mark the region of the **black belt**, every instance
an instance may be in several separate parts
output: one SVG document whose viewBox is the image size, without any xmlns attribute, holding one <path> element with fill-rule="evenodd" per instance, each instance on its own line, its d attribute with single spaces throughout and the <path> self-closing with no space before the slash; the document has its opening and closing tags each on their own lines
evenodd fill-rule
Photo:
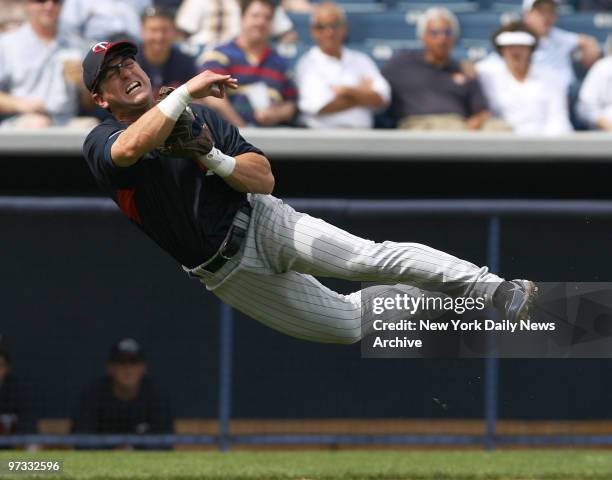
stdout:
<svg viewBox="0 0 612 480">
<path fill-rule="evenodd" d="M 239 209 L 221 246 L 215 255 L 200 268 L 208 272 L 214 273 L 221 269 L 232 257 L 238 253 L 247 235 L 249 221 L 251 213 L 251 205 L 245 205 Z"/>
</svg>

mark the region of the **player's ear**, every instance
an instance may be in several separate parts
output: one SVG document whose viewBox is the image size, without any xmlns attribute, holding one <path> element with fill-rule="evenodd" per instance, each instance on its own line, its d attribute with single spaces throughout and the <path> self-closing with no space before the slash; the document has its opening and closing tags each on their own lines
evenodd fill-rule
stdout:
<svg viewBox="0 0 612 480">
<path fill-rule="evenodd" d="M 95 104 L 99 106 L 104 109 L 107 109 L 109 105 L 107 101 L 104 99 L 102 94 L 95 92 L 97 93 L 93 93 L 92 98 Z"/>
</svg>

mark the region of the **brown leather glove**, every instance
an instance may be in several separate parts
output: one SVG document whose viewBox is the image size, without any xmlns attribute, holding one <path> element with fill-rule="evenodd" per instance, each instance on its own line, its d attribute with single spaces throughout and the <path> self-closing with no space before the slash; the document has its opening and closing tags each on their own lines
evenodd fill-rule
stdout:
<svg viewBox="0 0 612 480">
<path fill-rule="evenodd" d="M 178 118 L 173 129 L 162 146 L 158 147 L 157 150 L 165 155 L 196 160 L 201 156 L 207 154 L 214 147 L 214 141 L 210 131 L 205 123 L 202 124 L 202 128 L 198 136 L 194 136 L 193 131 L 193 123 L 196 117 L 188 105 L 185 110 Z M 159 91 L 159 102 L 167 97 L 175 89 L 171 87 L 162 86 Z"/>
</svg>

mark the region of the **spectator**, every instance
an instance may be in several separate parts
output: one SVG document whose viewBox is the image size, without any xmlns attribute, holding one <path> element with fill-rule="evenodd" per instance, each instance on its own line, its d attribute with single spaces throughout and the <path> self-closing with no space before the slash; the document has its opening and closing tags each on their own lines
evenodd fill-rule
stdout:
<svg viewBox="0 0 612 480">
<path fill-rule="evenodd" d="M 451 52 L 459 32 L 459 24 L 454 14 L 445 8 L 433 7 L 424 12 L 417 22 L 417 33 L 423 44 L 425 50 L 421 52 L 402 51 L 395 54 L 383 68 L 383 74 L 391 86 L 392 93 L 391 110 L 400 128 L 434 130 L 478 130 L 484 128 L 494 128 L 493 124 L 487 122 L 489 115 L 487 104 L 477 80 L 469 78 L 462 70 L 460 65 L 451 59 Z"/>
<path fill-rule="evenodd" d="M 556 0 L 524 0 L 523 6 L 524 12 L 524 23 L 538 36 L 538 47 L 533 56 L 533 64 L 538 65 L 543 65 L 555 70 L 558 77 L 567 89 L 575 80 L 575 76 L 572 58 L 572 53 L 578 49 L 580 53 L 582 66 L 587 69 L 599 58 L 600 52 L 597 40 L 591 36 L 571 32 L 555 27 L 558 17 Z"/>
<path fill-rule="evenodd" d="M 24 6 L 24 2 L 19 0 L 4 0 L 2 11 L 0 11 L 0 33 L 18 28 L 26 19 L 26 12 Z"/>
<path fill-rule="evenodd" d="M 373 61 L 367 55 L 342 46 L 348 31 L 346 18 L 342 9 L 333 3 L 323 3 L 316 7 L 311 19 L 311 34 L 317 45 L 311 48 L 299 61 L 296 68 L 296 79 L 299 95 L 299 108 L 302 113 L 302 123 L 311 128 L 371 128 L 373 124 L 373 111 L 387 105 L 390 98 L 390 88 Z"/>
<path fill-rule="evenodd" d="M 0 35 L 0 114 L 4 116 L 3 126 L 13 126 L 25 128 L 37 128 L 58 125 L 66 125 L 76 115 L 79 101 L 79 86 L 82 86 L 83 102 L 87 97 L 85 89 L 82 85 L 80 65 L 80 52 L 72 48 L 68 41 L 57 33 L 58 18 L 61 10 L 60 0 L 27 0 L 25 4 L 28 21 L 17 29 Z"/>
<path fill-rule="evenodd" d="M 177 33 L 174 24 L 173 15 L 166 9 L 159 7 L 148 7 L 144 12 L 142 18 L 142 28 L 141 32 L 142 44 L 137 56 L 137 61 L 150 78 L 155 93 L 162 85 L 177 87 L 186 82 L 197 74 L 194 58 L 182 52 L 178 46 L 174 45 Z"/>
<path fill-rule="evenodd" d="M 151 0 L 65 0 L 60 19 L 60 31 L 74 42 L 78 41 L 82 49 L 87 49 L 101 40 L 116 39 L 128 37 L 135 41 L 139 40 L 141 25 L 140 16 L 144 9 L 151 6 Z"/>
<path fill-rule="evenodd" d="M 11 357 L 0 335 L 0 434 L 5 435 L 18 433 L 25 434 L 36 433 L 35 418 L 32 413 L 33 407 L 30 397 L 27 393 L 23 384 L 16 376 L 11 373 Z"/>
<path fill-rule="evenodd" d="M 578 98 L 576 109 L 579 118 L 589 125 L 591 128 L 612 131 L 612 87 L 612 56 L 608 56 L 597 61 L 588 73 L 581 87 Z"/>
<path fill-rule="evenodd" d="M 187 37 L 189 44 L 200 48 L 205 47 L 212 48 L 220 44 L 225 44 L 239 35 L 241 26 L 241 7 L 240 0 L 183 0 L 177 14 L 176 22 L 177 26 Z M 297 35 L 293 30 L 293 24 L 283 8 L 278 6 L 274 11 L 271 36 L 285 42 L 297 40 Z"/>
<path fill-rule="evenodd" d="M 301 14 L 305 14 L 312 13 L 313 8 L 313 4 L 311 4 L 309 0 L 282 0 L 281 5 L 285 11 L 295 13 Z"/>
<path fill-rule="evenodd" d="M 513 22 L 500 28 L 493 36 L 493 45 L 503 60 L 501 64 L 485 61 L 476 65 L 480 81 L 488 101 L 492 114 L 508 123 L 516 133 L 553 135 L 566 133 L 571 131 L 565 86 L 559 80 L 554 72 L 545 66 L 532 64 L 531 60 L 534 51 L 537 47 L 537 36 L 520 22 Z"/>
<path fill-rule="evenodd" d="M 131 434 L 173 433 L 173 421 L 167 400 L 158 391 L 150 379 L 146 376 L 147 368 L 141 347 L 134 339 L 124 338 L 114 345 L 111 350 L 107 367 L 107 375 L 94 383 L 82 393 L 72 426 L 73 433 Z M 131 448 L 128 444 L 122 448 Z"/>
<path fill-rule="evenodd" d="M 295 106 L 296 90 L 293 82 L 289 75 L 287 62 L 270 47 L 269 43 L 273 14 L 275 7 L 271 0 L 242 0 L 241 32 L 238 37 L 229 43 L 204 54 L 201 70 L 207 69 L 224 74 L 229 74 L 238 79 L 240 87 L 237 91 L 228 91 L 229 97 L 222 99 L 207 97 L 205 102 L 230 122 L 237 126 L 255 125 L 262 126 L 272 126 L 288 123 L 295 115 Z"/>
</svg>

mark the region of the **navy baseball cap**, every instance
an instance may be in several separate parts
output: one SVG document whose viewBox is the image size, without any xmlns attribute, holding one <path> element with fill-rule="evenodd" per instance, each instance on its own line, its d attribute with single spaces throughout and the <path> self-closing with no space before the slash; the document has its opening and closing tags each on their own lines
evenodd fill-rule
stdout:
<svg viewBox="0 0 612 480">
<path fill-rule="evenodd" d="M 144 354 L 140 345 L 137 341 L 132 338 L 123 338 L 112 346 L 109 357 L 109 362 L 114 363 L 140 363 L 145 361 Z"/>
<path fill-rule="evenodd" d="M 100 75 L 104 68 L 110 53 L 122 52 L 129 56 L 135 56 L 138 51 L 137 45 L 131 41 L 125 40 L 113 42 L 106 41 L 97 43 L 91 47 L 84 59 L 82 64 L 83 70 L 83 80 L 87 89 L 92 92 L 96 89 Z"/>
</svg>

